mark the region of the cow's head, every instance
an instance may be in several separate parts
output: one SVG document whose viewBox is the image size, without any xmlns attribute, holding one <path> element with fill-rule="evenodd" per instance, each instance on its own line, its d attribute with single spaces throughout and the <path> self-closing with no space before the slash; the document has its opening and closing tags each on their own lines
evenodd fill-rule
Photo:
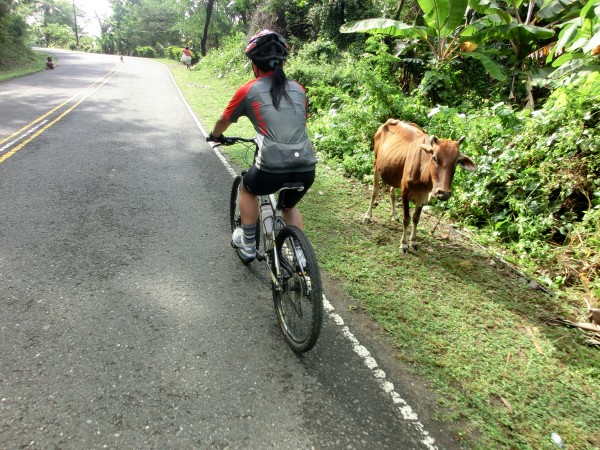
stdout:
<svg viewBox="0 0 600 450">
<path fill-rule="evenodd" d="M 439 139 L 433 135 L 429 138 L 429 144 L 425 143 L 420 144 L 420 148 L 431 156 L 429 170 L 433 187 L 430 196 L 444 201 L 449 199 L 452 191 L 451 187 L 456 167 L 458 165 L 464 169 L 470 171 L 476 170 L 476 166 L 470 158 L 460 153 L 459 146 L 464 140 L 464 136 L 457 141 L 443 139 Z"/>
</svg>

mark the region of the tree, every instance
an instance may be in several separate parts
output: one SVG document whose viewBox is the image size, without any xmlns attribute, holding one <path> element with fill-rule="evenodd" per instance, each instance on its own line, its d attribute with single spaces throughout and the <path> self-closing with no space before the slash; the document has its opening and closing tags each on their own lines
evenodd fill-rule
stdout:
<svg viewBox="0 0 600 450">
<path fill-rule="evenodd" d="M 214 4 L 214 0 L 208 0 L 206 7 L 206 16 L 203 33 L 201 43 L 201 52 L 203 56 L 206 55 L 206 47 L 208 36 L 208 32 Z"/>
<path fill-rule="evenodd" d="M 60 25 L 57 23 L 49 23 L 44 29 L 45 36 L 47 45 L 52 47 L 67 48 L 75 42 L 74 33 L 72 29 L 66 25 Z"/>
<path fill-rule="evenodd" d="M 178 25 L 181 9 L 176 1 L 172 0 L 167 1 L 157 0 L 112 0 L 111 4 L 113 10 L 110 31 L 114 45 L 119 52 L 133 52 L 137 47 L 146 46 L 154 47 L 161 55 L 163 47 L 181 44 L 181 32 Z"/>
<path fill-rule="evenodd" d="M 25 36 L 27 26 L 22 16 L 17 13 L 17 3 L 9 0 L 0 0 L 0 45 L 0 49 L 5 45 L 10 44 L 16 44 L 21 45 Z M 0 50 L 0 57 L 3 54 Z"/>
<path fill-rule="evenodd" d="M 556 34 L 550 27 L 537 26 L 536 23 L 543 23 L 543 12 L 548 10 L 546 5 L 553 4 L 561 9 L 556 13 L 565 12 L 565 6 L 578 0 L 527 0 L 508 0 L 497 3 L 493 0 L 479 0 L 471 3 L 472 7 L 478 12 L 485 15 L 470 27 L 472 41 L 482 44 L 492 43 L 501 40 L 509 43 L 511 49 L 509 67 L 513 79 L 510 96 L 514 99 L 514 88 L 515 82 L 520 76 L 524 77 L 526 107 L 533 109 L 534 103 L 531 81 L 532 72 L 537 70 L 529 56 L 533 52 L 543 47 Z"/>
</svg>

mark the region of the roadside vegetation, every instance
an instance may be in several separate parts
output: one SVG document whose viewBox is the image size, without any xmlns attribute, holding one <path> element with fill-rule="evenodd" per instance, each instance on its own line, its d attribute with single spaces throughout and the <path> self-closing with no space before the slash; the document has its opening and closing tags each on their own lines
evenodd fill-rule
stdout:
<svg viewBox="0 0 600 450">
<path fill-rule="evenodd" d="M 21 76 L 28 74 L 45 70 L 46 64 L 46 60 L 49 55 L 42 52 L 31 51 L 30 49 L 20 47 L 9 50 L 4 48 L 5 59 L 0 64 L 0 81 Z"/>
<path fill-rule="evenodd" d="M 316 248 L 321 266 L 356 300 L 349 308 L 364 311 L 384 326 L 400 360 L 427 379 L 440 398 L 440 419 L 454 424 L 465 445 L 472 448 L 555 448 L 550 433 L 559 433 L 568 449 L 600 449 L 600 417 L 598 410 L 600 386 L 599 337 L 560 325 L 555 319 L 587 323 L 590 308 L 600 308 L 600 0 L 520 1 L 379 1 L 339 0 L 277 1 L 190 2 L 113 1 L 114 16 L 102 21 L 101 39 L 87 50 L 165 58 L 187 100 L 207 129 L 212 126 L 237 86 L 253 76 L 243 55 L 247 35 L 268 26 L 285 34 L 292 50 L 285 73 L 305 86 L 310 100 L 309 131 L 320 161 L 317 183 L 302 204 L 308 232 Z M 392 117 L 415 123 L 441 138 L 467 137 L 460 149 L 479 165 L 475 173 L 456 172 L 451 201 L 431 204 L 420 231 L 421 251 L 404 257 L 398 250 L 401 225 L 389 219 L 389 200 L 382 194 L 371 225 L 362 224 L 372 181 L 372 138 L 379 125 Z M 35 12 L 39 20 L 29 33 L 13 3 L 0 0 L 0 76 L 31 56 L 23 45 L 27 38 L 73 48 L 73 41 L 52 41 L 57 24 L 65 32 L 69 23 L 32 2 L 21 2 L 19 8 Z M 188 71 L 178 62 L 183 44 L 194 50 L 194 71 Z M 249 122 L 242 122 L 230 131 L 237 135 L 253 135 Z M 235 149 L 228 155 L 239 165 L 242 157 Z"/>
</svg>

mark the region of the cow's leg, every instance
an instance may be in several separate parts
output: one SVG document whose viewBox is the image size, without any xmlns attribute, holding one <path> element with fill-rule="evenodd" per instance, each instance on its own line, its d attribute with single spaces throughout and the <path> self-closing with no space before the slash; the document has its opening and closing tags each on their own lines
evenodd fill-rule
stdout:
<svg viewBox="0 0 600 450">
<path fill-rule="evenodd" d="M 403 194 L 401 198 L 403 211 L 403 229 L 400 250 L 403 254 L 407 254 L 409 249 L 407 235 L 407 231 L 410 224 L 410 218 L 409 199 Z"/>
<path fill-rule="evenodd" d="M 363 222 L 366 223 L 370 222 L 372 217 L 372 212 L 375 201 L 379 191 L 380 176 L 377 170 L 375 168 L 374 173 L 373 191 L 371 197 L 369 207 L 363 218 Z"/>
<path fill-rule="evenodd" d="M 395 189 L 392 185 L 389 192 L 391 207 L 391 215 L 393 220 L 398 221 L 398 217 L 396 209 L 396 202 Z"/>
<path fill-rule="evenodd" d="M 418 243 L 416 238 L 417 232 L 417 226 L 419 222 L 423 206 L 422 204 L 418 204 L 415 208 L 412 219 L 413 225 L 409 241 L 410 246 L 414 251 L 418 250 Z"/>
</svg>

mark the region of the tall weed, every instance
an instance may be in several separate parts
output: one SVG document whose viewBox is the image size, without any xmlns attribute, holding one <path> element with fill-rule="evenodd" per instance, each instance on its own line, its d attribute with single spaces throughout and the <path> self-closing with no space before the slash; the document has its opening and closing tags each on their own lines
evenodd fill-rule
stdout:
<svg viewBox="0 0 600 450">
<path fill-rule="evenodd" d="M 252 75 L 251 66 L 247 57 L 245 56 L 244 51 L 247 44 L 246 36 L 242 33 L 236 33 L 224 39 L 222 46 L 208 53 L 199 63 L 204 70 L 208 70 L 212 72 L 219 78 L 225 77 L 229 79 L 232 84 L 241 84 L 249 80 Z"/>
</svg>

